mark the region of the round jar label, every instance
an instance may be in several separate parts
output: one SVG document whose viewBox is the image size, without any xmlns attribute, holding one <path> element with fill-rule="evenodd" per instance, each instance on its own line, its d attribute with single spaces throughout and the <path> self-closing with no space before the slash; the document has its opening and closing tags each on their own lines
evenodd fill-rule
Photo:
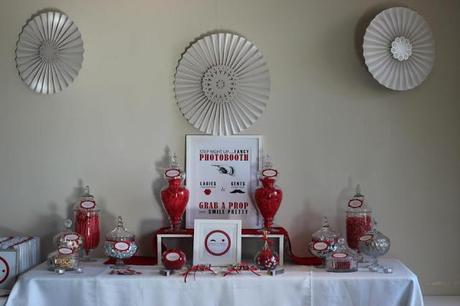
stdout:
<svg viewBox="0 0 460 306">
<path fill-rule="evenodd" d="M 169 252 L 171 253 L 167 253 L 165 257 L 168 261 L 176 261 L 180 259 L 180 255 L 176 252 Z"/>
<path fill-rule="evenodd" d="M 361 242 L 362 241 L 368 241 L 372 239 L 373 237 L 373 235 L 369 234 L 365 235 L 364 235 L 359 238 Z"/>
<path fill-rule="evenodd" d="M 332 257 L 337 258 L 344 258 L 348 256 L 346 253 L 334 253 L 332 256 Z"/>
<path fill-rule="evenodd" d="M 165 171 L 165 176 L 170 178 L 174 178 L 180 176 L 181 173 L 180 170 L 176 169 L 169 169 Z"/>
<path fill-rule="evenodd" d="M 64 240 L 70 241 L 74 241 L 79 239 L 79 235 L 75 234 L 67 234 L 64 236 Z"/>
<path fill-rule="evenodd" d="M 262 175 L 266 177 L 276 177 L 278 175 L 278 171 L 274 169 L 265 169 L 262 171 Z"/>
<path fill-rule="evenodd" d="M 353 199 L 349 201 L 348 206 L 352 208 L 358 208 L 362 206 L 363 205 L 363 201 L 359 199 Z"/>
<path fill-rule="evenodd" d="M 327 243 L 320 241 L 313 244 L 313 249 L 320 251 L 322 251 L 326 249 L 327 249 L 328 245 Z"/>
<path fill-rule="evenodd" d="M 80 203 L 80 207 L 86 209 L 93 209 L 96 205 L 97 204 L 93 201 L 83 201 Z"/>
<path fill-rule="evenodd" d="M 114 245 L 114 248 L 119 251 L 125 251 L 129 249 L 130 245 L 129 243 L 122 241 L 118 242 L 117 241 Z"/>
<path fill-rule="evenodd" d="M 62 247 L 58 249 L 58 253 L 64 255 L 69 255 L 73 253 L 73 250 L 69 248 L 65 247 Z"/>
<path fill-rule="evenodd" d="M 8 278 L 10 271 L 10 269 L 7 260 L 0 256 L 0 284 L 1 284 Z"/>
</svg>

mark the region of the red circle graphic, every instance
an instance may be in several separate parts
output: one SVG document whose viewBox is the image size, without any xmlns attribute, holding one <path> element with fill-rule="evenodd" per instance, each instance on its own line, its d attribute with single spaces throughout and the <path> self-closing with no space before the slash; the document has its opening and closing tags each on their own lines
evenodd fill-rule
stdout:
<svg viewBox="0 0 460 306">
<path fill-rule="evenodd" d="M 230 237 L 227 233 L 222 230 L 213 230 L 206 235 L 205 240 L 204 242 L 206 251 L 211 254 L 215 256 L 221 256 L 227 253 L 229 250 L 231 246 L 231 241 Z M 228 240 L 228 244 L 226 248 L 221 252 L 215 252 L 211 250 L 210 249 L 208 245 L 208 239 L 209 239 L 211 235 L 215 234 L 216 233 L 220 233 L 224 235 L 227 239 Z"/>
</svg>

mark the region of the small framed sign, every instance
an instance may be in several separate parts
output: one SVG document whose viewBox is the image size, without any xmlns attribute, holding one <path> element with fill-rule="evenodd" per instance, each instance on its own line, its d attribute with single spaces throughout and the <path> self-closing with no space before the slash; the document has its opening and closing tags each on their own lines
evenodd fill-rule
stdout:
<svg viewBox="0 0 460 306">
<path fill-rule="evenodd" d="M 193 228 L 195 219 L 214 219 L 241 220 L 243 228 L 260 228 L 263 221 L 253 200 L 253 194 L 258 184 L 257 179 L 261 158 L 262 137 L 255 135 L 221 136 L 195 135 L 186 135 L 186 185 L 190 192 L 189 201 L 186 210 L 186 228 Z"/>
<path fill-rule="evenodd" d="M 213 266 L 225 266 L 240 263 L 241 259 L 241 220 L 205 220 L 195 219 L 194 224 L 193 264 L 210 264 Z"/>
</svg>

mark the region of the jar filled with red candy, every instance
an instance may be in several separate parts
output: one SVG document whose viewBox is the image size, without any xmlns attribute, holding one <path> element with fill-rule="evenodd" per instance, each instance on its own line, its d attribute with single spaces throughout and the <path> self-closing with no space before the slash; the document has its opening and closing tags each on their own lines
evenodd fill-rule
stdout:
<svg viewBox="0 0 460 306">
<path fill-rule="evenodd" d="M 339 238 L 337 243 L 337 247 L 335 251 L 327 255 L 326 260 L 326 270 L 329 272 L 354 272 L 358 270 L 358 263 L 359 257 L 358 253 L 348 247 L 347 246 L 344 238 Z"/>
<path fill-rule="evenodd" d="M 347 242 L 349 247 L 355 250 L 359 250 L 359 238 L 372 229 L 372 211 L 368 206 L 363 195 L 361 193 L 359 184 L 357 186 L 355 195 L 348 201 L 348 205 L 346 213 L 346 230 Z"/>
<path fill-rule="evenodd" d="M 182 250 L 178 249 L 168 249 L 162 253 L 162 262 L 165 268 L 171 270 L 177 270 L 182 269 L 186 262 L 186 256 L 185 254 Z"/>
<path fill-rule="evenodd" d="M 100 230 L 99 217 L 100 211 L 97 207 L 95 197 L 91 195 L 89 190 L 89 186 L 86 186 L 84 193 L 79 199 L 76 204 L 74 209 L 75 223 L 75 231 L 83 237 L 83 244 L 82 249 L 84 250 L 84 254 L 83 261 L 91 261 L 90 252 L 98 246 L 100 238 Z"/>
<path fill-rule="evenodd" d="M 272 232 L 276 232 L 278 231 L 272 228 L 274 218 L 280 206 L 283 196 L 283 192 L 276 184 L 278 177 L 278 170 L 274 169 L 270 156 L 266 155 L 264 158 L 264 164 L 262 170 L 259 175 L 259 180 L 263 185 L 256 189 L 254 197 L 258 209 L 262 216 L 264 220 L 264 230 Z"/>
<path fill-rule="evenodd" d="M 162 203 L 170 222 L 170 231 L 175 232 L 179 232 L 180 231 L 182 217 L 185 211 L 189 198 L 189 191 L 183 184 L 185 174 L 178 165 L 176 156 L 174 153 L 169 168 L 165 170 L 164 177 L 167 182 L 167 186 L 162 189 L 160 193 Z"/>
<path fill-rule="evenodd" d="M 278 254 L 274 251 L 272 250 L 271 245 L 271 240 L 269 240 L 268 235 L 268 231 L 264 231 L 263 234 L 264 245 L 262 249 L 258 252 L 256 254 L 254 260 L 255 265 L 260 269 L 263 270 L 274 270 L 279 264 L 280 260 Z"/>
</svg>

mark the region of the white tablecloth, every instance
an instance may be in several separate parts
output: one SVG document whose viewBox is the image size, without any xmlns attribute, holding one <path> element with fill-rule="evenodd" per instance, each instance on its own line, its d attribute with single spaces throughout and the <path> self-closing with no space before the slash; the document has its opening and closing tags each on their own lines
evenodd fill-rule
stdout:
<svg viewBox="0 0 460 306">
<path fill-rule="evenodd" d="M 367 272 L 343 273 L 328 273 L 316 268 L 301 266 L 285 266 L 286 273 L 274 277 L 266 275 L 256 276 L 248 272 L 238 275 L 218 276 L 197 274 L 196 280 L 191 274 L 185 284 L 183 277 L 178 275 L 167 277 L 159 275 L 158 267 L 136 266 L 136 270 L 142 272 L 142 275 L 123 276 L 109 274 L 110 269 L 99 262 L 84 265 L 84 273 L 80 274 L 69 272 L 61 276 L 47 270 L 43 264 L 21 276 L 11 293 L 6 306 L 85 305 L 110 306 L 163 305 L 178 305 L 217 306 L 236 305 L 267 306 L 271 305 L 308 306 L 338 305 L 369 306 L 383 305 L 388 306 L 423 306 L 421 291 L 416 276 L 399 261 L 392 259 L 384 259 L 383 264 L 393 266 L 394 274 L 387 274 Z"/>
</svg>

